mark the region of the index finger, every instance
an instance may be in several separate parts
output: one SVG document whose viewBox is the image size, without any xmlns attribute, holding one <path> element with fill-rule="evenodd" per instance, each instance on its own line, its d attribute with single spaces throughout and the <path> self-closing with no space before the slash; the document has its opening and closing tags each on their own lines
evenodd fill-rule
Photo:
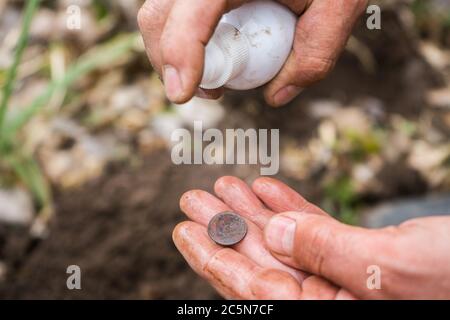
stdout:
<svg viewBox="0 0 450 320">
<path fill-rule="evenodd" d="M 161 39 L 161 51 L 164 81 L 168 98 L 175 103 L 184 103 L 193 97 L 200 82 L 203 72 L 204 56 L 205 48 L 217 25 L 223 14 L 232 7 L 237 6 L 247 1 L 243 0 L 236 0 L 232 1 L 220 0 L 211 1 L 209 0 L 185 0 L 181 1 L 176 1 L 173 5 L 166 23 Z"/>
<path fill-rule="evenodd" d="M 279 270 L 260 267 L 250 259 L 230 248 L 223 248 L 215 244 L 208 238 L 205 228 L 194 222 L 183 222 L 176 227 L 173 233 L 173 239 L 177 247 L 192 268 L 201 276 L 207 280 L 223 295 L 228 298 L 237 299 L 298 299 L 301 295 L 301 290 L 299 284 L 289 273 Z"/>
<path fill-rule="evenodd" d="M 137 21 L 141 32 L 148 57 L 153 67 L 158 74 L 161 74 L 162 69 L 161 66 L 160 39 L 170 11 L 175 0 L 146 0 L 140 9 L 138 13 Z"/>
</svg>

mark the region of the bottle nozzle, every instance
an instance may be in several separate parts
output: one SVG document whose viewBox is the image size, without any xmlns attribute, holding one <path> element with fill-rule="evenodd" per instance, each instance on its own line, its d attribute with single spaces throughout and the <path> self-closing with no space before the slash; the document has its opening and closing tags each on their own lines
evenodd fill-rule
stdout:
<svg viewBox="0 0 450 320">
<path fill-rule="evenodd" d="M 203 76 L 200 87 L 204 89 L 215 89 L 223 86 L 238 75 L 245 69 L 249 56 L 247 40 L 243 34 L 231 24 L 225 23 L 219 23 L 213 36 L 206 47 L 205 54 L 205 60 Z"/>
</svg>

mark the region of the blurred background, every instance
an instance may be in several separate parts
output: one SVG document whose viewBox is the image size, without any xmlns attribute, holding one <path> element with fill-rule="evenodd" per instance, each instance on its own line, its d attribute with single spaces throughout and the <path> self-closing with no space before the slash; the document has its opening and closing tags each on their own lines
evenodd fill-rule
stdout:
<svg viewBox="0 0 450 320">
<path fill-rule="evenodd" d="M 277 177 L 338 218 L 348 223 L 374 227 L 395 223 L 420 214 L 450 213 L 450 0 L 410 0 L 370 1 L 382 7 L 382 30 L 368 30 L 365 25 L 367 15 L 362 18 L 334 72 L 324 81 L 307 90 L 288 106 L 276 110 L 265 105 L 260 91 L 230 92 L 218 102 L 199 102 L 188 108 L 173 107 L 165 98 L 162 86 L 146 57 L 136 24 L 137 12 L 143 0 L 68 0 L 40 1 L 0 0 L 0 190 L 0 298 L 93 298 L 186 299 L 218 297 L 210 287 L 192 272 L 172 244 L 171 232 L 176 223 L 184 219 L 178 207 L 180 195 L 189 189 L 200 188 L 211 191 L 215 180 L 222 175 L 236 175 L 249 183 L 259 175 L 259 167 L 242 165 L 208 166 L 173 166 L 170 157 L 170 134 L 174 128 L 191 126 L 195 119 L 204 120 L 205 127 L 232 128 L 280 128 L 280 171 Z M 66 268 L 74 263 L 82 269 L 82 290 L 68 290 Z M 78 8 L 81 28 L 76 27 Z"/>
</svg>

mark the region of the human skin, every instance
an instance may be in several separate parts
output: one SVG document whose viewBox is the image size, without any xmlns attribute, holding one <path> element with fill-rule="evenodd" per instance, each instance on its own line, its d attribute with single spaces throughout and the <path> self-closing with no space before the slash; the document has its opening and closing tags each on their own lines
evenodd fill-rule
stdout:
<svg viewBox="0 0 450 320">
<path fill-rule="evenodd" d="M 224 297 L 230 299 L 450 299 L 450 217 L 431 217 L 410 220 L 398 226 L 379 229 L 366 229 L 342 224 L 313 204 L 309 202 L 288 186 L 271 178 L 258 178 L 250 187 L 240 179 L 233 177 L 223 177 L 217 181 L 214 188 L 216 196 L 201 190 L 189 191 L 181 197 L 180 206 L 191 221 L 182 222 L 174 229 L 173 238 L 175 244 L 188 263 L 199 275 L 207 280 Z M 220 247 L 208 238 L 206 226 L 215 214 L 232 209 L 246 220 L 249 228 L 247 236 L 238 244 L 229 248 Z M 367 281 L 371 274 L 367 272 L 369 266 L 378 266 L 381 273 L 381 289 L 368 289 Z"/>
<path fill-rule="evenodd" d="M 223 94 L 223 88 L 214 90 L 203 90 L 198 88 L 202 77 L 205 47 L 212 35 L 216 26 L 223 14 L 249 1 L 247 0 L 147 0 L 138 14 L 138 22 L 144 41 L 148 56 L 154 68 L 163 78 L 167 96 L 172 102 L 179 103 L 187 102 L 195 95 L 205 98 L 218 98 Z M 289 102 L 305 88 L 323 79 L 333 68 L 349 37 L 355 23 L 367 5 L 367 0 L 278 0 L 301 17 L 297 25 L 293 49 L 286 63 L 279 73 L 265 88 L 264 93 L 267 103 L 273 106 L 280 106 Z"/>
</svg>

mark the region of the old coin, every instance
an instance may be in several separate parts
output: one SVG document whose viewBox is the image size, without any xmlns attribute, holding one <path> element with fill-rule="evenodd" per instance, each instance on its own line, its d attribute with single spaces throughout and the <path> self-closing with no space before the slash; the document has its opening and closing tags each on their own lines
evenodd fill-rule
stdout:
<svg viewBox="0 0 450 320">
<path fill-rule="evenodd" d="M 245 236 L 247 232 L 247 225 L 244 219 L 235 213 L 227 211 L 218 214 L 213 217 L 209 223 L 208 228 L 208 233 L 211 239 L 218 244 L 224 246 L 230 246 L 236 244 L 242 240 Z"/>
</svg>

